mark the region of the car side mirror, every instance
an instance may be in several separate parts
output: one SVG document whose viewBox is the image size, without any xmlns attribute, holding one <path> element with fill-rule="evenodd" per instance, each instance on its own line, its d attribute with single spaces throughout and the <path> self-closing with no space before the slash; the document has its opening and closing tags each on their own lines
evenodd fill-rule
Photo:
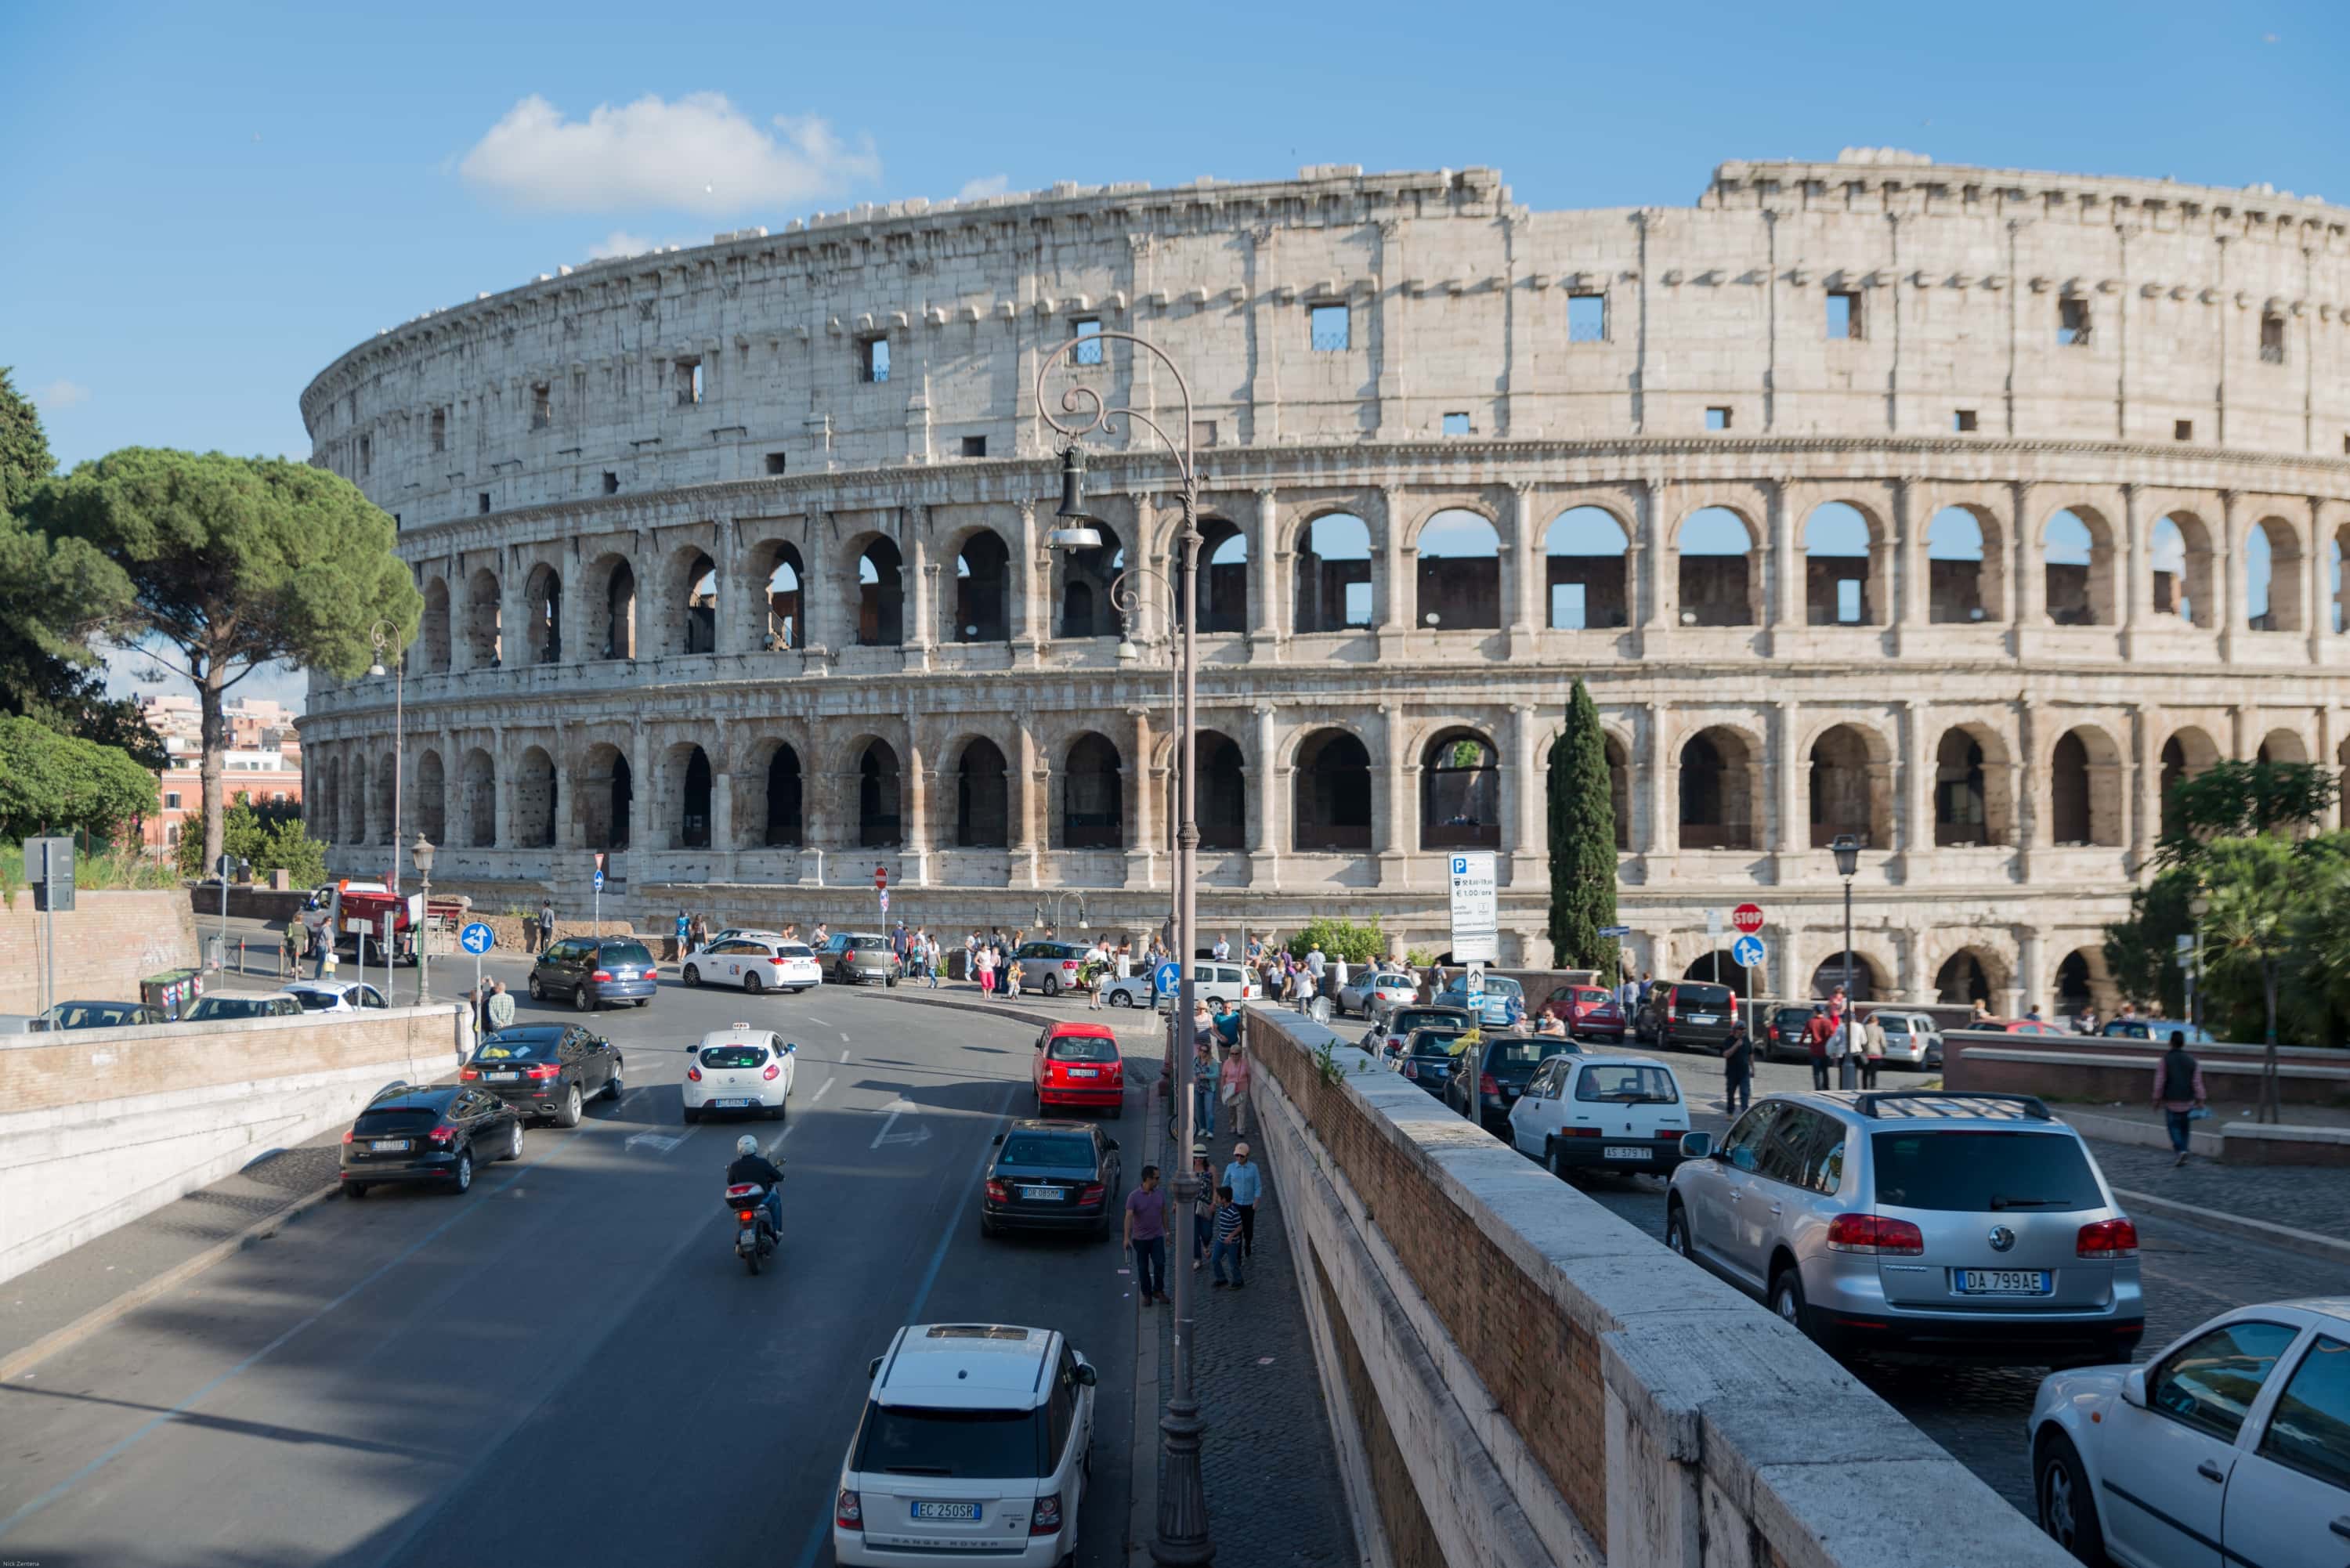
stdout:
<svg viewBox="0 0 2350 1568">
<path fill-rule="evenodd" d="M 869 1361 L 868 1370 L 868 1378 L 878 1376 L 884 1363 L 885 1357 L 877 1355 Z"/>
<path fill-rule="evenodd" d="M 2121 1387 L 2121 1396 L 2124 1402 L 2136 1408 L 2144 1409 L 2147 1407 L 2147 1379 L 2146 1367 L 2137 1367 L 2127 1372 Z"/>
<path fill-rule="evenodd" d="M 1079 1364 L 1075 1370 L 1075 1380 L 1079 1386 L 1092 1387 L 1097 1384 L 1097 1374 L 1096 1368 L 1088 1364 Z"/>
<path fill-rule="evenodd" d="M 786 1043 L 785 1049 L 786 1053 L 795 1054 L 797 1047 L 795 1044 L 790 1043 Z"/>
<path fill-rule="evenodd" d="M 1700 1159 L 1711 1158 L 1713 1151 L 1712 1134 L 1702 1131 L 1684 1133 L 1679 1141 L 1680 1152 L 1685 1158 Z"/>
<path fill-rule="evenodd" d="M 993 1143 L 997 1146 L 1001 1146 L 1004 1141 L 1004 1134 L 1001 1133 L 996 1133 L 993 1139 Z"/>
<path fill-rule="evenodd" d="M 1118 1151 L 1120 1145 L 1116 1138 L 1105 1138 L 1105 1149 L 1113 1152 Z"/>
</svg>

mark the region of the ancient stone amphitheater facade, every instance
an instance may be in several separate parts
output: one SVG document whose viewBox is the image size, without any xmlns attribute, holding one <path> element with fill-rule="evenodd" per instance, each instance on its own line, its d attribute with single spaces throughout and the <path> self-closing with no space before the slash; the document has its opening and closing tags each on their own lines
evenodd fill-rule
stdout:
<svg viewBox="0 0 2350 1568">
<path fill-rule="evenodd" d="M 1441 949 L 1448 848 L 1499 851 L 1505 954 L 1545 962 L 1544 765 L 1575 675 L 1590 682 L 1617 765 L 1623 902 L 1635 961 L 1663 974 L 1712 962 L 1705 912 L 1754 900 L 1770 920 L 1766 991 L 1806 991 L 1844 944 L 1831 835 L 1860 835 L 1853 950 L 1877 994 L 1987 998 L 1998 1009 L 2106 992 L 2097 942 L 2150 860 L 2166 781 L 2228 755 L 2339 760 L 2345 738 L 2339 543 L 2350 523 L 2350 292 L 2342 209 L 2265 191 L 1928 165 L 1898 154 L 1850 154 L 1835 164 L 1726 163 L 1693 208 L 1530 213 L 1486 169 L 1377 175 L 1318 167 L 1288 182 L 1076 188 L 937 206 L 908 202 L 573 269 L 420 318 L 351 349 L 303 394 L 317 455 L 394 514 L 428 607 L 405 683 L 404 755 L 395 759 L 392 682 L 318 683 L 303 729 L 314 801 L 344 869 L 380 867 L 399 827 L 442 845 L 435 884 L 583 912 L 594 851 L 607 851 L 613 901 L 640 915 L 871 921 L 875 866 L 889 869 L 894 914 L 933 926 L 1156 926 L 1169 901 L 1170 602 L 1151 577 L 1124 620 L 1110 590 L 1127 563 L 1164 566 L 1176 520 L 1171 463 L 1141 435 L 1093 440 L 1090 486 L 1111 537 L 1090 556 L 1047 552 L 1056 454 L 1034 405 L 1039 358 L 1077 334 L 1140 333 L 1186 368 L 1209 535 L 1201 611 L 1202 913 L 1211 933 L 1349 913 Z M 1054 375 L 1183 428 L 1175 380 L 1112 337 Z"/>
</svg>

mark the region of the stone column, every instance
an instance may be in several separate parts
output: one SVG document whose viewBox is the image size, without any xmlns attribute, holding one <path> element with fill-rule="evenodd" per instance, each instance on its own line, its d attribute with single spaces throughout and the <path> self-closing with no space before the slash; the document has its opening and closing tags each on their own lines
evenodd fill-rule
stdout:
<svg viewBox="0 0 2350 1568">
<path fill-rule="evenodd" d="M 1276 767 L 1274 760 L 1278 744 L 1274 711 L 1269 704 L 1254 708 L 1254 756 L 1248 783 L 1255 803 L 1249 841 L 1252 887 L 1271 888 L 1278 885 L 1279 857 L 1287 844 L 1284 782 L 1290 775 L 1288 770 Z"/>
<path fill-rule="evenodd" d="M 764 584 L 755 587 L 743 580 L 743 566 L 738 527 L 734 517 L 720 517 L 714 530 L 718 597 L 714 649 L 721 655 L 743 653 L 759 646 L 753 631 L 752 610 L 753 602 L 764 602 Z M 764 626 L 764 614 L 758 618 Z"/>
<path fill-rule="evenodd" d="M 1131 761 L 1125 769 L 1131 803 L 1128 819 L 1131 826 L 1128 836 L 1128 887 L 1156 886 L 1156 867 L 1168 835 L 1158 827 L 1151 761 L 1153 743 L 1149 708 L 1130 705 L 1125 711 L 1131 722 Z M 1178 777 L 1172 770 L 1183 766 L 1181 738 L 1177 737 L 1170 760 L 1170 783 Z M 1170 802 L 1170 826 L 1180 827 L 1180 801 Z"/>
<path fill-rule="evenodd" d="M 2129 830 L 2130 863 L 2133 872 L 2142 872 L 2150 866 L 2159 822 L 2159 759 L 2156 753 L 2152 724 L 2143 706 L 2133 704 L 2130 708 L 2131 822 Z"/>
<path fill-rule="evenodd" d="M 2149 527 L 2141 512 L 2141 487 L 2134 483 L 2122 484 L 2124 566 L 2121 605 L 2116 618 L 2124 632 L 2123 647 L 2126 658 L 2131 649 L 2137 631 L 2152 614 L 2153 583 Z"/>
<path fill-rule="evenodd" d="M 1534 487 L 1530 485 L 1513 486 L 1511 501 L 1511 536 L 1502 556 L 1504 576 L 1501 587 L 1513 654 L 1531 657 L 1535 648 L 1534 634 L 1547 622 L 1539 606 L 1543 572 L 1539 569 Z"/>
<path fill-rule="evenodd" d="M 1272 489 L 1256 492 L 1254 518 L 1249 529 L 1247 543 L 1250 583 L 1248 627 L 1253 648 L 1278 644 L 1284 635 L 1287 621 L 1282 587 L 1290 555 L 1278 535 L 1276 495 Z"/>
<path fill-rule="evenodd" d="M 1504 818 L 1512 829 L 1506 850 L 1510 856 L 1510 885 L 1514 888 L 1547 886 L 1546 786 L 1539 750 L 1539 720 L 1535 710 L 1526 704 L 1512 706 L 1511 763 L 1502 774 Z"/>
<path fill-rule="evenodd" d="M 2019 931 L 2019 959 L 2013 984 L 2010 987 L 2009 1016 L 2022 1017 L 2034 1003 L 2042 1002 L 2042 936 L 2037 927 L 2024 927 Z"/>
<path fill-rule="evenodd" d="M 602 654 L 601 647 L 590 650 L 585 640 L 587 597 L 583 579 L 587 569 L 574 547 L 571 558 L 564 563 L 558 594 L 559 638 L 563 663 L 576 663 Z"/>
<path fill-rule="evenodd" d="M 912 740 L 913 729 L 909 720 L 909 742 L 900 778 L 901 800 L 900 878 L 909 886 L 928 886 L 931 843 L 930 787 L 931 753 Z"/>
<path fill-rule="evenodd" d="M 1010 633 L 1016 660 L 1024 667 L 1033 667 L 1041 659 L 1043 641 L 1049 631 L 1049 607 L 1040 597 L 1038 552 L 1040 548 L 1034 500 L 1018 501 L 1010 564 L 1011 587 Z"/>
<path fill-rule="evenodd" d="M 2312 665 L 2322 665 L 2326 656 L 2326 640 L 2332 634 L 2332 602 L 2327 594 L 2326 543 L 2323 531 L 2323 501 L 2314 496 L 2308 500 L 2309 524 L 2300 577 L 2303 592 L 2303 626 Z M 2329 748 L 2320 760 L 2331 763 L 2333 753 Z M 2338 803 L 2329 810 L 2338 811 Z"/>
<path fill-rule="evenodd" d="M 493 836 L 496 846 L 503 850 L 513 849 L 512 805 L 515 784 L 515 772 L 502 725 L 492 729 L 490 753 L 493 760 Z"/>
<path fill-rule="evenodd" d="M 2038 726 L 2034 707 L 2028 698 L 2017 701 L 2017 762 L 2012 804 L 2016 824 L 2017 861 L 2022 879 L 2029 884 L 2033 857 L 2040 848 L 2053 842 L 2048 812 L 2043 807 Z"/>
<path fill-rule="evenodd" d="M 1912 700 L 1904 704 L 1903 751 L 1901 761 L 1902 836 L 1905 855 L 1903 878 L 1907 885 L 1924 880 L 1935 843 L 1932 785 L 1938 765 L 1932 721 L 1926 703 Z"/>
<path fill-rule="evenodd" d="M 1677 823 L 1678 761 L 1672 753 L 1666 706 L 1661 702 L 1652 701 L 1645 705 L 1648 784 L 1645 805 L 1645 818 L 1640 850 L 1651 859 L 1678 850 Z"/>
<path fill-rule="evenodd" d="M 1378 885 L 1384 888 L 1402 887 L 1408 874 L 1409 851 L 1417 842 L 1408 771 L 1403 758 L 1405 717 L 1395 704 L 1379 705 L 1384 773 L 1376 780 L 1373 846 L 1378 867 Z"/>
<path fill-rule="evenodd" d="M 929 507 L 920 505 L 902 507 L 900 533 L 905 544 L 904 558 L 908 577 L 907 585 L 905 659 L 908 669 L 927 669 L 929 652 L 937 642 L 936 564 L 931 559 L 929 534 Z"/>
<path fill-rule="evenodd" d="M 2012 568 L 2009 574 L 2011 607 L 2010 619 L 2020 632 L 2035 631 L 2045 628 L 2045 577 L 2037 521 L 2033 518 L 2034 485 L 2020 482 L 2010 484 L 2013 510 L 2011 533 Z"/>
<path fill-rule="evenodd" d="M 1641 515 L 1638 522 L 1636 548 L 1640 556 L 1638 585 L 1627 583 L 1627 593 L 1632 593 L 1630 619 L 1647 634 L 1655 634 L 1671 624 L 1678 594 L 1677 558 L 1668 546 L 1675 495 L 1669 484 L 1659 477 L 1646 481 Z M 1627 573 L 1634 568 L 1627 550 Z"/>
<path fill-rule="evenodd" d="M 2240 493 L 2233 490 L 2222 490 L 2220 493 L 2222 518 L 2218 559 L 2220 603 L 2213 621 L 2219 631 L 2220 654 L 2223 660 L 2233 660 L 2240 635 L 2246 629 L 2247 620 L 2239 534 Z"/>
<path fill-rule="evenodd" d="M 1375 618 L 1382 658 L 1399 657 L 1403 652 L 1405 634 L 1410 630 L 1414 592 L 1412 584 L 1405 580 L 1406 566 L 1401 544 L 1403 504 L 1399 491 L 1392 485 L 1380 489 L 1379 567 L 1375 587 Z"/>
<path fill-rule="evenodd" d="M 552 833 L 556 846 L 562 851 L 577 853 L 582 846 L 582 834 L 578 815 L 580 782 L 574 771 L 567 727 L 559 718 L 550 755 L 555 779 Z"/>
<path fill-rule="evenodd" d="M 1794 630 L 1804 626 L 1805 616 L 1804 570 L 1798 545 L 1798 526 L 1793 513 L 1798 499 L 1792 493 L 1794 480 L 1783 477 L 1773 481 L 1767 511 L 1766 535 L 1761 554 L 1764 569 L 1763 622 L 1775 632 Z"/>
<path fill-rule="evenodd" d="M 641 720 L 632 722 L 629 749 L 629 761 L 632 785 L 628 843 L 635 866 L 645 865 L 645 852 L 655 847 L 654 838 L 659 785 L 650 761 L 650 742 Z M 633 888 L 637 882 L 632 875 L 630 884 Z"/>
<path fill-rule="evenodd" d="M 1803 941 L 1804 932 L 1794 919 L 1789 917 L 1783 923 L 1765 926 L 1765 934 L 1773 945 L 1778 961 L 1779 996 L 1792 1000 L 1804 1000 L 1810 997 L 1810 980 Z M 1838 934 L 1833 940 L 1841 941 L 1840 909 Z"/>
<path fill-rule="evenodd" d="M 713 853 L 730 860 L 735 843 L 733 815 L 733 774 L 730 769 L 713 768 L 712 777 L 711 829 L 711 846 Z"/>
<path fill-rule="evenodd" d="M 1775 732 L 1767 738 L 1773 748 L 1770 770 L 1774 822 L 1769 825 L 1774 839 L 1766 846 L 1775 853 L 1775 882 L 1783 886 L 1796 878 L 1803 857 L 1810 851 L 1808 816 L 1797 807 L 1803 794 L 1797 774 L 1800 763 L 1797 737 L 1802 723 L 1800 703 L 1783 700 L 1777 708 Z"/>
<path fill-rule="evenodd" d="M 1925 1005 L 1933 1002 L 1932 979 L 1925 971 L 1924 931 L 1915 924 L 1906 924 L 1893 929 L 1903 973 L 1901 995 L 1910 1005 Z"/>
<path fill-rule="evenodd" d="M 834 626 L 837 562 L 833 557 L 833 535 L 829 513 L 813 509 L 806 515 L 801 558 L 802 571 L 800 624 L 795 629 L 798 649 L 826 648 L 837 656 L 838 641 L 847 641 Z"/>
<path fill-rule="evenodd" d="M 1894 539 L 1893 601 L 1888 616 L 1898 630 L 1897 646 L 1907 651 L 1921 642 L 1930 624 L 1930 571 L 1928 551 L 1931 517 L 1918 515 L 1919 480 L 1912 474 L 1897 479 L 1892 504 Z"/>
</svg>

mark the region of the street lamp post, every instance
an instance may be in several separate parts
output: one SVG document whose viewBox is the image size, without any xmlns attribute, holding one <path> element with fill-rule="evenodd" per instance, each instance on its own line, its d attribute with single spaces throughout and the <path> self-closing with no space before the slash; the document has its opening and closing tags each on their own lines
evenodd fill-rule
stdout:
<svg viewBox="0 0 2350 1568">
<path fill-rule="evenodd" d="M 368 673 L 379 679 L 387 673 L 383 656 L 390 650 L 395 684 L 395 730 L 393 815 L 390 842 L 395 848 L 390 863 L 390 886 L 398 890 L 398 848 L 400 839 L 401 800 L 404 766 L 404 649 L 400 641 L 399 628 L 390 620 L 378 619 L 371 628 L 369 636 L 377 656 Z M 388 991 L 390 955 L 386 954 Z"/>
<path fill-rule="evenodd" d="M 411 849 L 411 859 L 420 878 L 420 897 L 422 900 L 424 915 L 417 924 L 415 936 L 419 972 L 417 1004 L 421 1006 L 429 1004 L 429 937 L 431 927 L 430 900 L 430 874 L 436 854 L 436 846 L 420 831 Z"/>
<path fill-rule="evenodd" d="M 2188 909 L 2193 923 L 2193 941 L 2186 981 L 2188 1022 L 2199 1039 L 2201 1032 L 2203 948 L 2202 922 L 2210 912 L 2210 901 L 2199 889 L 2189 901 Z"/>
<path fill-rule="evenodd" d="M 1174 899 L 1179 987 L 1170 1041 L 1180 1136 L 1169 1161 L 1175 1173 L 1170 1187 L 1179 1211 L 1196 1201 L 1197 1186 L 1189 1155 L 1195 1135 L 1193 1054 L 1184 1037 L 1196 1000 L 1191 955 L 1196 947 L 1196 859 L 1199 836 L 1195 816 L 1196 614 L 1190 602 L 1200 551 L 1197 472 L 1191 442 L 1192 404 L 1187 380 L 1175 362 L 1153 343 L 1133 334 L 1106 331 L 1065 342 L 1039 363 L 1035 385 L 1038 417 L 1070 443 L 1063 453 L 1063 495 L 1049 545 L 1065 549 L 1098 547 L 1101 535 L 1082 506 L 1082 436 L 1120 419 L 1154 433 L 1178 463 L 1181 508 L 1174 588 L 1180 626 L 1176 745 L 1180 784 Z M 1192 1374 L 1192 1275 L 1177 1258 L 1170 1268 L 1175 1345 L 1170 1399 L 1160 1424 L 1163 1459 L 1151 1558 L 1164 1568 L 1200 1568 L 1213 1559 L 1200 1458 L 1204 1425 L 1200 1417 Z M 1105 343 L 1123 340 L 1153 357 L 1172 377 L 1182 404 L 1180 442 L 1149 414 L 1128 407 L 1110 408 L 1092 387 L 1080 383 L 1068 388 L 1059 400 L 1060 410 L 1076 418 L 1070 424 L 1055 418 L 1044 396 L 1046 373 L 1082 342 Z M 1132 645 L 1122 636 L 1122 657 Z"/>
<path fill-rule="evenodd" d="M 1855 976 L 1852 948 L 1852 882 L 1858 867 L 1860 840 L 1852 834 L 1840 834 L 1832 838 L 1830 846 L 1844 890 L 1843 985 L 1846 998 L 1846 1047 L 1838 1067 L 1838 1086 L 1851 1088 L 1852 1063 L 1850 1035 L 1857 1018 L 1856 999 L 1854 989 Z"/>
</svg>

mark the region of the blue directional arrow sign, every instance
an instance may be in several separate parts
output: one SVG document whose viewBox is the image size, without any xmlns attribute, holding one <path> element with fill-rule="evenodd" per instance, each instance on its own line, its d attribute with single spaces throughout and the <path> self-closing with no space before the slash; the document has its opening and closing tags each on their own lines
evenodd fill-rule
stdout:
<svg viewBox="0 0 2350 1568">
<path fill-rule="evenodd" d="M 472 922 L 463 927 L 460 938 L 461 946 L 466 952 L 478 956 L 489 951 L 494 946 L 494 937 L 492 928 L 482 922 Z"/>
<path fill-rule="evenodd" d="M 1767 956 L 1767 946 L 1762 938 L 1752 935 L 1740 937 L 1731 948 L 1731 955 L 1735 962 L 1746 969 L 1759 968 L 1763 964 Z"/>
<path fill-rule="evenodd" d="M 605 885 L 605 872 L 599 868 L 593 872 L 592 886 L 595 890 L 600 891 Z"/>
<path fill-rule="evenodd" d="M 1160 993 L 1171 993 L 1179 990 L 1180 978 L 1180 965 L 1172 960 L 1158 965 L 1153 973 L 1154 989 Z"/>
<path fill-rule="evenodd" d="M 1596 935 L 1603 939 L 1617 939 L 1632 934 L 1633 928 L 1627 925 L 1615 925 L 1597 929 Z"/>
</svg>

